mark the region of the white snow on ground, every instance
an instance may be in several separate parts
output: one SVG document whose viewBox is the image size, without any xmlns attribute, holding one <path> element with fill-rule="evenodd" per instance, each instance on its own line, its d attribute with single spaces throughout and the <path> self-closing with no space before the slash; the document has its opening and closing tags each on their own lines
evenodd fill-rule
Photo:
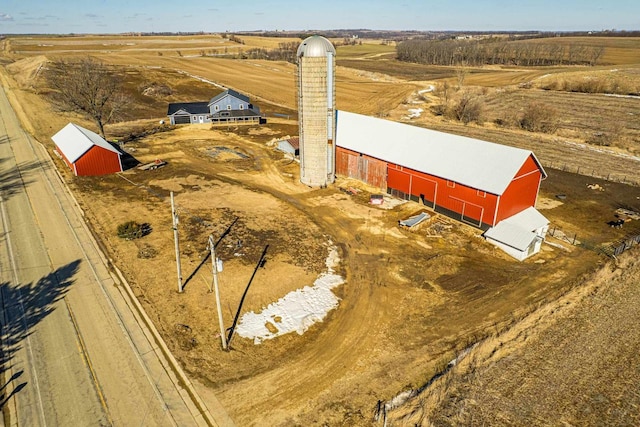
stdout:
<svg viewBox="0 0 640 427">
<path fill-rule="evenodd" d="M 435 86 L 434 85 L 430 85 L 425 89 L 421 89 L 423 90 L 418 91 L 418 94 L 420 94 L 432 92 L 435 90 Z"/>
<path fill-rule="evenodd" d="M 344 283 L 344 279 L 335 273 L 333 269 L 339 262 L 337 249 L 331 245 L 326 262 L 327 271 L 319 276 L 312 286 L 307 286 L 289 293 L 277 301 L 271 304 L 258 313 L 252 312 L 245 313 L 241 318 L 237 328 L 237 333 L 244 338 L 252 338 L 255 344 L 259 344 L 266 339 L 271 339 L 294 331 L 301 335 L 314 324 L 323 320 L 328 312 L 338 306 L 339 298 L 330 290 Z M 266 327 L 270 324 L 271 331 Z"/>
<path fill-rule="evenodd" d="M 408 109 L 409 114 L 405 117 L 410 119 L 413 118 L 417 118 L 421 116 L 421 114 L 424 110 L 421 108 L 416 108 L 412 109 Z"/>
</svg>

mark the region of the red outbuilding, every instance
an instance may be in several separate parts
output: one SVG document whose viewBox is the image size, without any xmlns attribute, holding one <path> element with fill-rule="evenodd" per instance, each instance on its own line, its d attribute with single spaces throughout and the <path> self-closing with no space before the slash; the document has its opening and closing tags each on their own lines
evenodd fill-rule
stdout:
<svg viewBox="0 0 640 427">
<path fill-rule="evenodd" d="M 97 134 L 73 123 L 70 123 L 52 137 L 57 151 L 76 176 L 85 176 L 102 175 L 114 173 L 122 171 L 121 155 L 119 151 Z"/>
<path fill-rule="evenodd" d="M 343 111 L 339 111 L 337 117 L 336 147 L 336 170 L 337 174 L 359 179 L 382 189 L 399 198 L 420 202 L 443 214 L 486 230 L 497 225 L 501 221 L 535 206 L 541 180 L 547 175 L 532 151 L 507 146 Z"/>
</svg>

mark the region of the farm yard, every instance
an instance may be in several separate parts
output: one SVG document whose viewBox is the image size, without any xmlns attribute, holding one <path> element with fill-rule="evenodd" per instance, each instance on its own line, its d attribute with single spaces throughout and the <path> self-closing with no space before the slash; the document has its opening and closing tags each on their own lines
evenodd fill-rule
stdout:
<svg viewBox="0 0 640 427">
<path fill-rule="evenodd" d="M 337 100 L 338 109 L 402 120 L 417 125 L 534 150 L 550 176 L 542 184 L 538 207 L 556 230 L 585 244 L 579 245 L 551 236 L 540 254 L 520 264 L 479 238 L 482 231 L 440 216 L 415 230 L 399 229 L 398 222 L 425 208 L 415 203 L 369 205 L 369 196 L 380 191 L 343 178 L 333 187 L 313 190 L 299 183 L 299 166 L 273 149 L 277 140 L 298 135 L 294 65 L 284 62 L 219 58 L 199 52 L 245 49 L 249 46 L 272 48 L 284 40 L 243 36 L 244 46 L 218 36 L 142 37 L 129 36 L 81 37 L 3 39 L 0 78 L 28 130 L 51 151 L 51 135 L 72 120 L 90 128 L 91 123 L 73 114 L 51 110 L 42 73 L 47 60 L 93 55 L 122 75 L 133 105 L 125 122 L 107 126 L 107 136 L 138 162 L 167 161 L 164 167 L 146 172 L 133 167 L 119 175 L 77 178 L 52 155 L 79 202 L 89 223 L 113 264 L 120 268 L 183 367 L 203 388 L 216 395 L 238 425 L 371 425 L 378 401 L 386 402 L 402 391 L 421 388 L 462 350 L 509 327 L 545 306 L 574 295 L 600 271 L 612 270 L 613 262 L 598 250 L 631 233 L 640 233 L 640 221 L 631 221 L 620 229 L 608 226 L 618 208 L 640 211 L 640 189 L 627 183 L 640 183 L 639 99 L 546 90 L 537 85 L 549 79 L 590 72 L 586 67 L 510 68 L 472 69 L 463 86 L 482 94 L 485 104 L 486 123 L 465 125 L 430 112 L 440 99 L 435 92 L 418 92 L 446 81 L 456 83 L 455 69 L 395 62 L 390 45 L 370 44 L 338 47 Z M 223 314 L 228 328 L 261 254 L 266 250 L 266 263 L 257 269 L 241 313 L 258 312 L 331 272 L 345 280 L 332 288 L 338 303 L 298 332 L 256 341 L 237 333 L 230 352 L 222 352 L 215 316 L 215 300 L 209 290 L 212 278 L 206 240 L 211 235 L 220 240 L 216 249 L 225 266 L 220 275 Z M 248 94 L 267 116 L 267 124 L 260 127 L 160 126 L 168 103 L 206 100 L 222 91 L 221 85 Z M 555 106 L 559 122 L 556 133 L 547 134 L 496 125 L 496 120 L 535 101 Z M 615 51 L 603 54 L 611 63 L 597 72 L 618 68 L 623 75 L 636 75 L 639 62 L 626 62 L 630 51 L 638 57 L 640 39 L 605 42 Z M 184 293 L 177 293 L 169 193 L 174 192 L 180 220 Z M 117 225 L 130 220 L 148 223 L 154 231 L 140 239 L 128 241 L 117 238 Z M 620 262 L 615 280 L 638 276 L 636 263 Z M 414 416 L 423 409 L 410 407 L 396 417 L 398 425 Z M 280 314 L 265 326 L 273 335 L 284 322 Z M 605 145 L 593 139 L 598 131 L 616 136 Z M 499 376 L 488 370 L 486 381 L 501 387 Z M 420 116 L 405 120 L 408 109 L 423 108 Z M 500 396 L 490 395 L 487 408 L 500 404 Z M 461 384 L 477 396 L 476 383 Z M 518 365 L 504 367 L 517 379 Z M 444 407 L 442 414 L 460 410 L 456 407 Z"/>
</svg>

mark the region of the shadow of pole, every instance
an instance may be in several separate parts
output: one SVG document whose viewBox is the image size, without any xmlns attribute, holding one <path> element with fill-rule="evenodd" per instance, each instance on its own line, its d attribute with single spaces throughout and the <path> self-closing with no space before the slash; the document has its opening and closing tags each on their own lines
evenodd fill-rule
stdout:
<svg viewBox="0 0 640 427">
<path fill-rule="evenodd" d="M 264 267 L 265 262 L 266 262 L 265 258 L 269 245 L 267 244 L 264 249 L 258 261 L 251 277 L 249 281 L 241 298 L 234 320 L 232 325 L 229 329 L 227 344 L 228 348 L 230 348 L 232 339 L 239 317 L 242 307 L 250 286 L 257 272 L 260 267 Z"/>
<path fill-rule="evenodd" d="M 182 286 L 183 292 L 187 285 L 191 280 L 198 272 L 203 265 L 209 260 L 211 255 L 210 250 L 207 249 L 207 251 L 204 257 L 199 264 L 189 276 L 187 277 Z M 240 219 L 237 216 L 234 220 L 226 229 L 215 243 L 215 248 L 217 248 L 219 244 L 230 232 L 232 228 L 236 223 Z"/>
</svg>

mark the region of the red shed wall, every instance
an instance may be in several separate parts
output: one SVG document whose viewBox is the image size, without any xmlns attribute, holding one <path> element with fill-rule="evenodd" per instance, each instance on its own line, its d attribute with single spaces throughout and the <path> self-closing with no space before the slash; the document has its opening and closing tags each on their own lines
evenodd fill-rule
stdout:
<svg viewBox="0 0 640 427">
<path fill-rule="evenodd" d="M 119 156 L 118 154 L 98 146 L 93 146 L 75 162 L 76 172 L 77 176 L 88 176 L 109 174 L 121 171 L 121 166 Z"/>
<path fill-rule="evenodd" d="M 496 223 L 513 215 L 529 207 L 535 206 L 541 180 L 542 180 L 542 171 L 537 163 L 531 154 L 525 162 L 505 191 L 501 197 L 498 212 L 496 219 Z"/>
<path fill-rule="evenodd" d="M 388 187 L 424 200 L 425 204 L 463 221 L 481 227 L 492 226 L 498 200 L 496 195 L 484 192 L 458 183 L 393 164 L 389 164 L 388 175 Z"/>
</svg>

